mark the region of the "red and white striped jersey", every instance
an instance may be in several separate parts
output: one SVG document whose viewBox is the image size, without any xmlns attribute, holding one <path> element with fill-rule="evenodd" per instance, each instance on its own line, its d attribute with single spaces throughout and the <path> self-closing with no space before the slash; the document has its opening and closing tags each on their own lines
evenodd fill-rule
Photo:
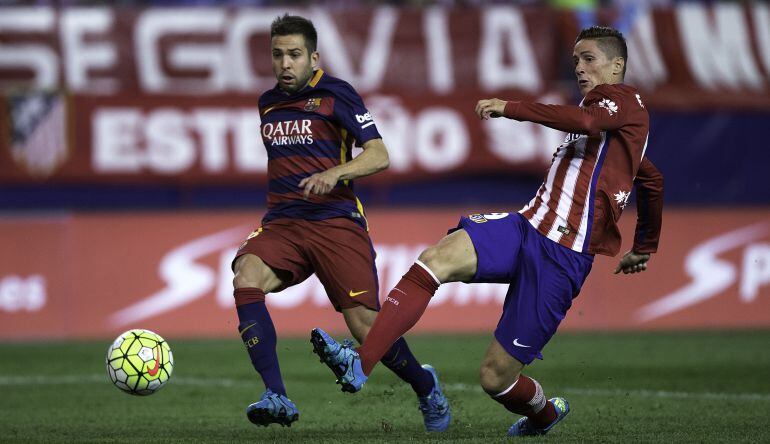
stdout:
<svg viewBox="0 0 770 444">
<path fill-rule="evenodd" d="M 555 242 L 579 252 L 615 256 L 620 249 L 621 238 L 617 223 L 622 211 L 626 206 L 636 177 L 637 192 L 638 220 L 634 248 L 637 253 L 648 253 L 656 251 L 660 231 L 662 207 L 662 177 L 652 163 L 644 157 L 647 146 L 649 127 L 648 113 L 636 88 L 621 84 L 595 86 L 587 95 L 579 106 L 567 106 L 520 102 L 507 102 L 505 116 L 513 119 L 531 121 L 569 133 L 554 155 L 546 177 L 536 195 L 520 212 L 539 232 Z"/>
</svg>

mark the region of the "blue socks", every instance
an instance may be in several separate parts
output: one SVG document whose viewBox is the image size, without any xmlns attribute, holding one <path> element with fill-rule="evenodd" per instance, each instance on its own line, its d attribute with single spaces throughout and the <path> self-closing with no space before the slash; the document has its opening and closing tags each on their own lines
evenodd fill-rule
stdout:
<svg viewBox="0 0 770 444">
<path fill-rule="evenodd" d="M 275 329 L 264 301 L 264 293 L 261 289 L 251 288 L 235 289 L 236 308 L 239 320 L 238 330 L 254 367 L 262 378 L 266 388 L 278 394 L 286 396 L 286 390 L 280 373 L 280 369 L 276 351 L 277 342 Z"/>
<path fill-rule="evenodd" d="M 412 353 L 403 337 L 400 337 L 391 347 L 386 353 L 380 361 L 400 378 L 411 385 L 416 394 L 420 397 L 428 396 L 431 392 L 434 386 L 434 381 L 431 373 L 423 369 Z"/>
</svg>

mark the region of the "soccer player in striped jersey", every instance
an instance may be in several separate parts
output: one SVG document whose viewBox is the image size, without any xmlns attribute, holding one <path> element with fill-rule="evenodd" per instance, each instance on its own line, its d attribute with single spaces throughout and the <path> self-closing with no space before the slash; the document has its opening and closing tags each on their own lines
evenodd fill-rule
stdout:
<svg viewBox="0 0 770 444">
<path fill-rule="evenodd" d="M 611 28 L 594 27 L 583 30 L 576 39 L 573 55 L 577 83 L 584 98 L 578 107 L 488 99 L 479 101 L 474 112 L 482 119 L 501 117 L 534 122 L 569 133 L 557 150 L 543 183 L 533 199 L 517 213 L 474 214 L 461 219 L 458 226 L 434 246 L 425 251 L 388 296 L 364 344 L 357 350 L 337 343 L 319 328 L 310 333 L 317 353 L 324 357 L 349 391 L 358 391 L 389 344 L 416 324 L 440 284 L 454 281 L 510 283 L 503 311 L 480 370 L 481 385 L 486 392 L 509 411 L 523 416 L 508 429 L 509 436 L 541 435 L 547 432 L 569 412 L 569 403 L 562 397 L 547 399 L 539 382 L 522 374 L 522 369 L 536 358 L 542 359 L 541 351 L 557 329 L 590 272 L 595 254 L 615 256 L 622 245 L 617 222 L 628 201 L 632 186 L 637 188 L 637 225 L 632 249 L 623 255 L 614 273 L 634 273 L 644 271 L 651 254 L 657 250 L 662 218 L 662 176 L 646 156 L 649 122 L 648 113 L 636 88 L 622 84 L 628 55 L 623 35 Z"/>
<path fill-rule="evenodd" d="M 312 22 L 304 18 L 287 14 L 276 19 L 271 26 L 272 65 L 278 84 L 259 98 L 261 133 L 268 156 L 268 185 L 267 210 L 260 227 L 251 233 L 239 249 L 233 262 L 235 297 L 240 333 L 254 367 L 262 377 L 266 390 L 260 400 L 247 407 L 247 416 L 253 423 L 266 426 L 272 423 L 287 425 L 298 419 L 298 409 L 287 396 L 276 353 L 276 332 L 265 303 L 265 296 L 301 282 L 315 273 L 323 285 L 334 308 L 340 312 L 354 337 L 363 342 L 380 308 L 375 257 L 362 205 L 353 192 L 353 179 L 374 174 L 389 167 L 388 153 L 372 117 L 351 85 L 318 69 L 317 34 Z M 448 427 L 451 415 L 448 403 L 440 388 L 435 370 L 428 365 L 420 366 L 403 338 L 394 338 L 380 359 L 392 371 L 411 386 L 417 395 L 425 426 L 428 431 L 443 431 Z M 353 144 L 361 145 L 363 152 L 353 159 Z"/>
</svg>

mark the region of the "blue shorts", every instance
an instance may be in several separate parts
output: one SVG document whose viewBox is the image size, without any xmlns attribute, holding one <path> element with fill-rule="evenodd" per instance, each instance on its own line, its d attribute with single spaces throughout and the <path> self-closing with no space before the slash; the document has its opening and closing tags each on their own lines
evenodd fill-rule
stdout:
<svg viewBox="0 0 770 444">
<path fill-rule="evenodd" d="M 470 236 L 478 258 L 477 270 L 472 282 L 510 283 L 503 308 L 503 312 L 495 331 L 495 338 L 509 354 L 524 364 L 529 364 L 536 358 L 542 359 L 541 351 L 554 334 L 584 282 L 592 267 L 593 255 L 577 252 L 552 241 L 538 232 L 524 217 L 517 213 L 493 213 L 489 214 L 474 214 L 460 219 L 457 229 L 464 229 Z"/>
</svg>

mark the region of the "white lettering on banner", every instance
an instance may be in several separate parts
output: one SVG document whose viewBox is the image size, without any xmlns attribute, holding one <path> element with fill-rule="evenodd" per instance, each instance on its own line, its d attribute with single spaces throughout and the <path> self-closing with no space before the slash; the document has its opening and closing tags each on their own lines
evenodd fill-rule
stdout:
<svg viewBox="0 0 770 444">
<path fill-rule="evenodd" d="M 146 162 L 156 172 L 167 174 L 176 174 L 187 170 L 194 164 L 196 156 L 194 143 L 186 132 L 184 115 L 171 108 L 160 108 L 149 113 L 145 124 Z"/>
<path fill-rule="evenodd" d="M 770 222 L 763 222 L 733 231 L 708 240 L 696 246 L 685 258 L 685 269 L 692 279 L 690 284 L 639 309 L 635 316 L 640 322 L 647 322 L 685 309 L 717 296 L 736 282 L 739 274 L 735 265 L 717 256 L 728 251 L 745 245 L 752 249 L 752 242 L 770 234 Z M 767 281 L 766 261 L 760 265 L 752 265 L 752 269 L 743 272 L 751 275 L 742 279 L 746 284 L 747 294 L 741 293 L 742 298 L 746 303 L 754 300 L 756 296 L 748 291 Z M 746 266 L 745 258 L 757 255 L 757 250 L 751 250 L 744 254 L 744 266 Z M 763 256 L 763 261 L 769 260 Z"/>
<path fill-rule="evenodd" d="M 199 161 L 203 172 L 212 174 L 221 173 L 232 163 L 232 168 L 241 172 L 266 172 L 267 156 L 260 135 L 258 109 L 197 108 L 187 112 L 171 108 L 160 108 L 145 114 L 135 108 L 100 108 L 95 111 L 92 118 L 92 164 L 95 171 L 100 174 L 138 173 L 144 171 L 165 174 L 177 174 L 192 168 Z M 228 141 L 228 136 L 233 133 L 233 147 Z M 231 149 L 234 154 L 231 161 L 229 155 Z"/>
<path fill-rule="evenodd" d="M 14 275 L 4 276 L 0 281 L 0 311 L 13 313 L 21 311 L 28 311 L 32 312 L 41 310 L 45 305 L 47 300 L 46 283 L 45 278 L 41 275 L 36 274 L 25 277 Z"/>
<path fill-rule="evenodd" d="M 234 18 L 228 22 L 226 29 L 227 33 L 226 37 L 228 56 L 228 65 L 233 85 L 241 91 L 251 92 L 256 91 L 263 91 L 273 87 L 276 79 L 271 71 L 262 76 L 254 73 L 251 62 L 253 57 L 249 43 L 251 38 L 255 34 L 261 34 L 269 37 L 271 23 L 276 17 L 286 13 L 303 15 L 301 13 L 290 8 L 261 8 L 255 9 L 244 9 L 238 10 Z M 265 47 L 265 58 L 268 54 Z"/>
<path fill-rule="evenodd" d="M 58 56 L 54 50 L 48 46 L 35 43 L 18 44 L 11 44 L 4 42 L 0 47 L 0 68 L 7 69 L 22 69 L 31 71 L 33 75 L 30 87 L 40 89 L 54 89 L 58 86 L 59 72 Z M 28 32 L 41 33 L 52 32 L 54 25 L 54 12 L 51 8 L 37 7 L 28 7 L 26 8 L 3 8 L 0 18 L 0 32 Z M 0 86 L 14 86 L 21 81 L 18 80 L 6 83 L 0 80 Z"/>
<path fill-rule="evenodd" d="M 201 135 L 202 140 L 201 145 L 202 150 L 201 155 L 201 163 L 204 171 L 212 173 L 225 171 L 228 165 L 227 144 L 227 134 L 230 120 L 227 111 L 220 109 L 198 109 L 192 112 L 192 122 L 197 133 Z"/>
<path fill-rule="evenodd" d="M 228 71 L 227 54 L 220 45 L 209 43 L 178 43 L 170 49 L 167 59 L 172 68 L 191 70 L 204 70 L 209 74 L 202 78 L 172 78 L 165 73 L 162 64 L 163 57 L 160 51 L 160 41 L 165 35 L 180 34 L 218 34 L 222 32 L 225 22 L 225 10 L 218 8 L 175 8 L 171 9 L 149 9 L 140 15 L 135 26 L 135 58 L 138 68 L 140 84 L 145 90 L 155 92 L 193 92 L 197 94 L 220 92 L 227 89 L 228 81 Z"/>
<path fill-rule="evenodd" d="M 370 112 L 378 117 L 378 129 L 387 145 L 390 163 L 389 170 L 397 173 L 410 170 L 414 161 L 414 151 L 417 147 L 411 142 L 409 136 L 413 131 L 410 113 L 402 104 L 399 98 L 391 96 L 375 95 L 368 97 L 366 102 Z"/>
<path fill-rule="evenodd" d="M 318 8 L 312 9 L 311 17 L 318 32 L 318 41 L 319 51 L 323 56 L 324 62 L 336 76 L 345 79 L 355 86 L 360 94 L 380 88 L 387 68 L 393 43 L 393 37 L 398 20 L 398 11 L 391 7 L 380 7 L 374 10 L 371 25 L 367 28 L 371 31 L 368 39 L 358 55 L 350 55 L 346 49 L 349 45 L 345 43 L 347 39 L 341 36 L 329 11 Z M 353 60 L 360 60 L 359 72 L 355 71 L 352 65 Z"/>
<path fill-rule="evenodd" d="M 770 243 L 749 245 L 744 251 L 743 260 L 743 271 L 740 286 L 740 293 L 742 300 L 748 303 L 756 300 L 761 286 L 770 284 Z"/>
<path fill-rule="evenodd" d="M 425 47 L 428 73 L 428 83 L 434 92 L 444 94 L 451 92 L 454 88 L 454 71 L 446 68 L 453 65 L 451 38 L 449 30 L 448 9 L 441 7 L 431 7 L 424 10 L 423 18 L 424 38 L 426 43 Z"/>
<path fill-rule="evenodd" d="M 501 6 L 483 8 L 481 25 L 482 37 L 477 62 L 477 70 L 479 74 L 480 87 L 487 91 L 492 91 L 509 88 L 517 88 L 534 93 L 541 89 L 541 77 L 538 69 L 537 62 L 526 25 L 518 8 Z M 506 59 L 512 62 L 506 64 Z"/>
<path fill-rule="evenodd" d="M 165 284 L 164 288 L 122 309 L 110 316 L 108 322 L 111 327 L 121 327 L 178 309 L 194 301 L 213 294 L 217 305 L 223 309 L 231 309 L 234 305 L 232 293 L 232 272 L 230 265 L 236 251 L 234 246 L 241 242 L 249 231 L 248 225 L 221 231 L 192 240 L 175 248 L 162 257 L 158 266 L 158 272 Z M 446 304 L 458 306 L 500 304 L 504 301 L 507 290 L 507 285 L 485 284 L 475 284 L 471 286 L 459 283 L 443 284 L 430 303 L 431 307 Z M 421 245 L 390 245 L 376 244 L 375 249 L 378 253 L 376 262 L 381 288 L 381 297 L 396 284 L 425 246 Z M 269 296 L 271 308 L 290 309 L 306 304 L 322 307 L 328 306 L 329 302 L 325 289 L 314 275 L 300 284 L 290 287 L 280 292 Z M 203 264 L 201 260 L 212 254 L 218 254 L 215 269 Z"/>
<path fill-rule="evenodd" d="M 681 35 L 684 54 L 695 80 L 704 88 L 715 89 L 726 87 L 737 90 L 747 87 L 756 90 L 762 89 L 763 81 L 752 54 L 749 34 L 750 28 L 746 22 L 743 7 L 738 3 L 717 3 L 710 5 L 687 2 L 676 6 L 676 15 Z"/>
<path fill-rule="evenodd" d="M 68 86 L 75 91 L 96 94 L 110 94 L 118 91 L 120 85 L 117 79 L 111 78 L 89 76 L 88 72 L 92 69 L 104 69 L 112 67 L 117 60 L 117 52 L 113 43 L 104 41 L 86 43 L 85 38 L 86 34 L 103 33 L 111 30 L 114 21 L 113 10 L 109 8 L 67 8 L 62 11 L 60 28 L 62 47 L 62 54 Z"/>
<path fill-rule="evenodd" d="M 241 242 L 250 229 L 249 225 L 233 228 L 195 239 L 172 250 L 161 259 L 158 269 L 161 279 L 167 284 L 164 288 L 142 300 L 120 310 L 108 318 L 108 325 L 116 327 L 121 327 L 177 309 L 212 292 L 217 282 L 214 270 L 209 267 L 198 262 L 201 258 Z"/>
<path fill-rule="evenodd" d="M 753 12 L 754 28 L 759 56 L 763 63 L 766 73 L 770 73 L 770 7 L 767 3 L 757 2 L 753 4 Z"/>
<path fill-rule="evenodd" d="M 510 163 L 541 162 L 550 161 L 556 148 L 560 146 L 565 136 L 563 132 L 530 122 L 500 118 L 484 120 L 483 126 L 489 140 L 489 150 L 502 160 Z M 555 95 L 549 95 L 538 98 L 536 102 L 551 104 L 561 104 L 560 96 Z"/>
<path fill-rule="evenodd" d="M 96 111 L 92 118 L 92 166 L 97 173 L 134 172 L 140 172 L 144 163 L 139 150 L 139 136 L 142 120 L 141 112 L 134 108 L 104 108 Z"/>
<path fill-rule="evenodd" d="M 467 126 L 461 115 L 451 107 L 429 107 L 412 116 L 396 97 L 386 96 L 370 96 L 367 101 L 371 114 L 376 115 L 378 120 L 378 129 L 387 143 L 391 164 L 390 169 L 396 172 L 410 171 L 418 167 L 431 172 L 449 171 L 464 162 L 470 154 L 470 144 Z"/>
<path fill-rule="evenodd" d="M 668 77 L 667 69 L 656 38 L 654 24 L 651 9 L 646 9 L 645 11 L 636 15 L 634 19 L 631 32 L 627 39 L 629 60 L 633 60 L 633 63 L 627 63 L 626 82 L 650 90 L 665 82 Z"/>
<path fill-rule="evenodd" d="M 451 108 L 439 107 L 425 108 L 420 114 L 416 123 L 416 140 L 414 141 L 417 160 L 424 169 L 431 172 L 436 172 L 450 170 L 462 164 L 467 158 L 470 152 L 469 135 L 464 121 L 457 111 Z"/>
</svg>

